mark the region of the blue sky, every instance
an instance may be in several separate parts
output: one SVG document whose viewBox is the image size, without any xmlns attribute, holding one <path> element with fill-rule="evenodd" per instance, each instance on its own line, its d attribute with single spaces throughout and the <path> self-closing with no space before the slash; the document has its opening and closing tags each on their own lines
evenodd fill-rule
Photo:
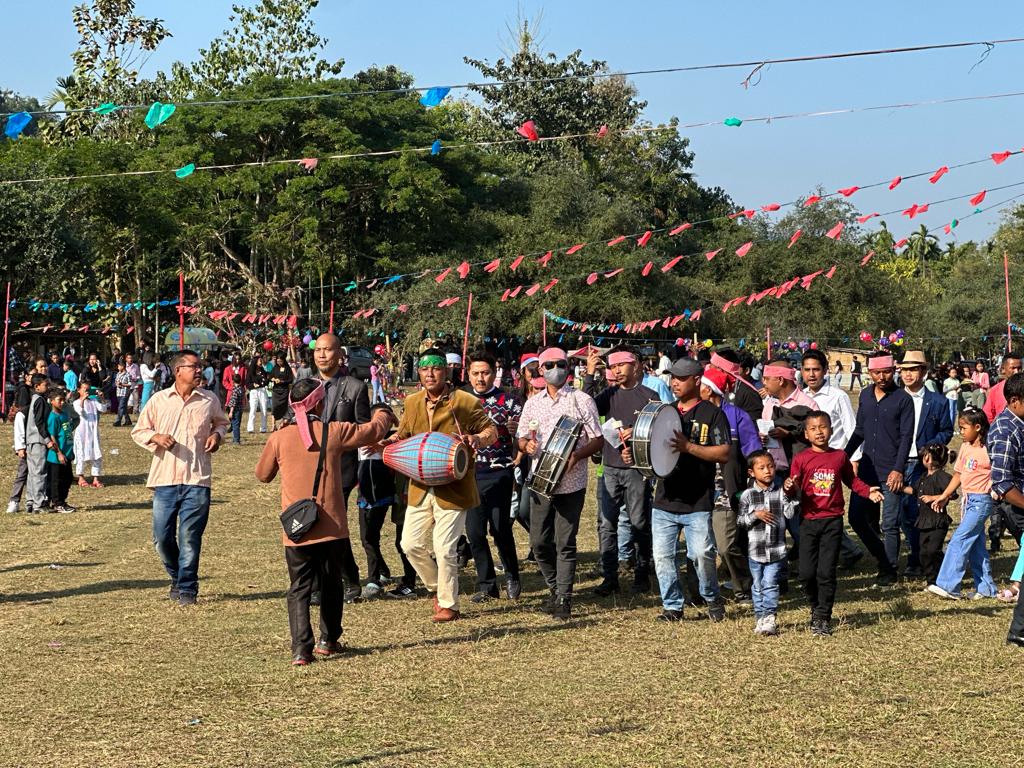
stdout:
<svg viewBox="0 0 1024 768">
<path fill-rule="evenodd" d="M 921 44 L 1024 36 L 1004 21 L 1019 15 L 1019 2 L 986 2 L 982 13 L 961 2 L 786 3 L 632 2 L 449 1 L 441 4 L 323 0 L 315 16 L 319 32 L 330 40 L 327 56 L 346 59 L 346 75 L 374 64 L 394 64 L 412 73 L 420 85 L 464 82 L 479 76 L 462 62 L 462 56 L 497 59 L 518 12 L 531 17 L 541 13 L 544 48 L 563 55 L 579 47 L 587 58 L 605 59 L 617 71 Z M 701 184 L 723 186 L 742 207 L 792 200 L 820 184 L 830 191 L 971 160 L 1024 145 L 1020 124 L 1024 98 L 786 121 L 770 125 L 700 128 L 688 132 L 696 155 L 695 171 Z M 649 102 L 646 117 L 659 122 L 674 116 L 688 122 L 1021 91 L 1019 73 L 1024 70 L 1024 44 L 999 46 L 972 72 L 982 50 L 977 48 L 820 63 L 776 65 L 765 72 L 758 86 L 744 89 L 740 70 L 635 77 L 640 97 Z M 55 78 L 68 72 L 75 39 L 70 0 L 44 0 L 40 3 L 6 3 L 0 67 L 0 87 L 41 97 L 51 91 Z M 227 25 L 230 0 L 138 0 L 139 13 L 164 18 L 173 35 L 149 62 L 148 75 L 177 59 L 189 60 Z M 1024 157 L 1014 157 L 999 167 L 989 163 L 951 172 L 933 187 L 925 178 L 903 184 L 896 190 L 866 190 L 850 198 L 863 212 L 884 211 L 1024 180 Z M 923 224 L 935 228 L 972 210 L 966 201 L 939 206 L 912 221 L 888 219 L 898 237 Z M 994 210 L 964 222 L 954 233 L 961 238 L 985 239 L 999 223 L 999 212 Z M 1023 190 L 989 194 L 986 205 Z"/>
</svg>

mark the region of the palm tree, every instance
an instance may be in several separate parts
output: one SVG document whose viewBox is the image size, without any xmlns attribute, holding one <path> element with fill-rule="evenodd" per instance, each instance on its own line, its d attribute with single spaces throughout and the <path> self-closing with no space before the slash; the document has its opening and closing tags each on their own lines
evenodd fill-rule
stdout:
<svg viewBox="0 0 1024 768">
<path fill-rule="evenodd" d="M 72 106 L 68 104 L 69 94 L 73 94 L 77 84 L 76 77 L 72 74 L 67 76 L 57 78 L 56 83 L 56 87 L 49 95 L 46 100 L 44 105 L 47 110 L 52 110 L 61 105 L 68 109 Z"/>
<path fill-rule="evenodd" d="M 911 256 L 919 263 L 922 274 L 924 273 L 925 263 L 929 261 L 939 260 L 942 256 L 942 250 L 939 244 L 938 238 L 931 234 L 923 223 L 918 230 L 910 235 L 907 250 L 907 254 Z"/>
</svg>

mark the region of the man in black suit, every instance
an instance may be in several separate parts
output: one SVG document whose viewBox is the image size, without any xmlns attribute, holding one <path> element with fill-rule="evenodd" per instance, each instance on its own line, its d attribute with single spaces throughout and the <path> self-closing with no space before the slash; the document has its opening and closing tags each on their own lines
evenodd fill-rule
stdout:
<svg viewBox="0 0 1024 768">
<path fill-rule="evenodd" d="M 323 417 L 328 423 L 332 421 L 361 424 L 368 423 L 370 419 L 370 403 L 365 383 L 343 371 L 344 355 L 340 339 L 334 334 L 326 333 L 317 338 L 313 354 L 314 364 L 318 375 L 325 383 Z M 360 594 L 359 570 L 354 558 L 350 539 L 343 539 L 342 544 L 342 562 L 346 604 L 356 602 Z M 348 496 L 357 483 L 358 456 L 356 450 L 342 453 L 341 464 L 342 485 L 347 507 Z M 314 584 L 314 592 L 319 593 L 318 582 Z"/>
</svg>

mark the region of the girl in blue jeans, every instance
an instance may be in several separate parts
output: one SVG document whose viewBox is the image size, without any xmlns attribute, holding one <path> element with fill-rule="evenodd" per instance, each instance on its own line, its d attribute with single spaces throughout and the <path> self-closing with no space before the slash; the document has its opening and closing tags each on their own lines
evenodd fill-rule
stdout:
<svg viewBox="0 0 1024 768">
<path fill-rule="evenodd" d="M 944 506 L 959 488 L 963 493 L 961 521 L 949 542 L 936 582 L 928 587 L 928 591 L 945 598 L 959 599 L 961 583 L 969 561 L 975 586 L 975 597 L 995 597 L 998 591 L 993 579 L 990 560 L 985 541 L 985 522 L 992 513 L 994 502 L 991 497 L 991 468 L 986 447 L 986 439 L 989 426 L 988 419 L 979 408 L 965 408 L 958 421 L 959 428 L 963 441 L 954 469 L 953 476 L 944 492 L 938 497 L 922 496 L 922 502 L 931 504 L 935 510 Z"/>
</svg>

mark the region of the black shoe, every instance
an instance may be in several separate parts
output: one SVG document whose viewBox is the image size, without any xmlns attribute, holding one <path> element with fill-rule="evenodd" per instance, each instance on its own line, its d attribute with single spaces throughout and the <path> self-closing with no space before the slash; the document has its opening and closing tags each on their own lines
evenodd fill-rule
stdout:
<svg viewBox="0 0 1024 768">
<path fill-rule="evenodd" d="M 912 567 L 907 567 L 904 572 L 904 578 L 909 579 L 918 579 L 922 578 L 923 573 L 920 566 L 914 566 Z"/>
<path fill-rule="evenodd" d="M 321 592 L 318 590 L 311 592 L 310 601 L 310 606 L 321 606 Z"/>
<path fill-rule="evenodd" d="M 1019 635 L 1009 634 L 1006 640 L 1007 644 L 1012 644 L 1024 648 L 1024 635 Z"/>
<path fill-rule="evenodd" d="M 499 596 L 496 589 L 494 593 L 482 592 L 477 592 L 470 598 L 470 602 L 477 604 L 485 603 L 498 598 Z"/>
<path fill-rule="evenodd" d="M 814 619 L 811 623 L 811 631 L 813 636 L 822 637 L 832 636 L 832 630 L 829 621 L 822 619 Z"/>
<path fill-rule="evenodd" d="M 178 599 L 178 604 L 181 606 L 194 606 L 197 602 L 197 595 L 193 593 L 188 593 L 180 592 Z"/>
<path fill-rule="evenodd" d="M 458 567 L 461 569 L 467 567 L 471 558 L 469 554 L 461 551 L 458 555 Z"/>
<path fill-rule="evenodd" d="M 752 599 L 751 594 L 747 592 L 740 591 L 733 594 L 733 599 L 737 604 L 752 605 Z"/>
<path fill-rule="evenodd" d="M 568 621 L 571 617 L 571 596 L 558 596 L 555 601 L 551 614 L 553 619 L 560 621 Z"/>
<path fill-rule="evenodd" d="M 400 584 L 392 590 L 384 593 L 384 596 L 388 598 L 394 598 L 398 599 L 416 597 L 415 589 L 404 584 Z"/>
<path fill-rule="evenodd" d="M 557 602 L 557 597 L 555 591 L 551 590 L 549 594 L 538 607 L 537 610 L 542 613 L 551 614 L 554 612 Z"/>
<path fill-rule="evenodd" d="M 642 578 L 635 580 L 631 588 L 632 593 L 638 595 L 643 594 L 647 594 L 651 592 L 651 584 L 649 578 Z"/>
<path fill-rule="evenodd" d="M 717 623 L 725 620 L 725 607 L 721 602 L 708 605 L 709 617 L 714 623 Z"/>
<path fill-rule="evenodd" d="M 168 597 L 171 601 L 176 601 L 180 598 L 180 593 L 176 585 L 172 585 L 169 590 Z"/>
<path fill-rule="evenodd" d="M 508 598 L 514 600 L 519 598 L 522 590 L 521 583 L 517 578 L 510 577 L 506 579 L 506 590 Z"/>
<path fill-rule="evenodd" d="M 344 604 L 354 604 L 362 601 L 361 594 L 361 589 L 357 586 L 346 588 L 344 594 Z"/>
<path fill-rule="evenodd" d="M 619 592 L 620 590 L 619 582 L 605 579 L 601 584 L 594 588 L 593 593 L 600 597 L 606 597 Z"/>
<path fill-rule="evenodd" d="M 892 571 L 880 571 L 876 578 L 873 586 L 878 587 L 890 587 L 895 585 L 898 580 L 897 574 Z"/>
<path fill-rule="evenodd" d="M 680 611 L 665 609 L 655 619 L 656 621 L 664 623 L 679 622 L 683 621 L 683 611 Z"/>
<path fill-rule="evenodd" d="M 839 564 L 839 568 L 845 571 L 854 569 L 859 561 L 864 557 L 864 551 L 860 551 L 856 554 L 848 557 L 842 558 Z"/>
<path fill-rule="evenodd" d="M 343 653 L 345 652 L 345 644 L 340 640 L 332 642 L 326 639 L 320 639 L 314 648 L 313 652 L 315 655 L 325 657 Z"/>
</svg>

